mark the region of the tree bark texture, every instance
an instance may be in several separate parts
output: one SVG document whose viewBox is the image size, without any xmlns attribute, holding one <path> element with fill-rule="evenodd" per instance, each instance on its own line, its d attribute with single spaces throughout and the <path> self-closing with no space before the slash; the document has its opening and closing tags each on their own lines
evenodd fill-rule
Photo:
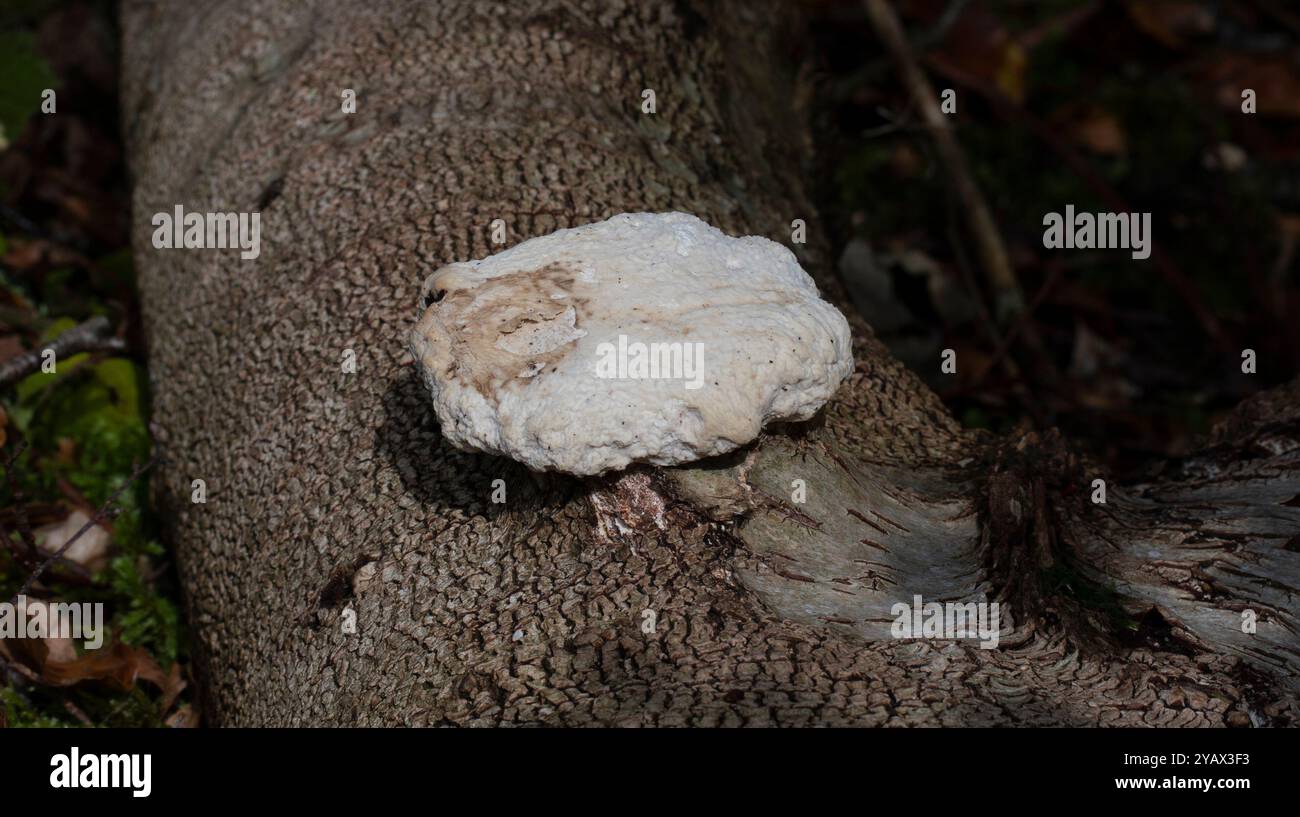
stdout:
<svg viewBox="0 0 1300 817">
<path fill-rule="evenodd" d="M 1299 390 L 1263 395 L 1243 406 L 1196 457 L 1157 465 L 1145 484 L 1110 486 L 1105 506 L 1088 501 L 1096 470 L 1053 433 L 999 439 L 966 431 L 854 316 L 856 372 L 816 422 L 780 429 L 722 461 L 675 469 L 639 469 L 597 481 L 533 475 L 507 460 L 458 452 L 444 442 L 404 347 L 423 277 L 443 264 L 490 254 L 489 223 L 503 218 L 511 242 L 630 211 L 686 210 L 732 234 L 759 234 L 788 242 L 793 218 L 809 222 L 810 244 L 794 247 L 828 298 L 852 312 L 830 272 L 802 174 L 811 141 L 802 114 L 809 90 L 794 69 L 797 25 L 786 4 L 519 0 L 510 3 L 296 2 L 244 0 L 202 4 L 125 1 L 125 123 L 135 173 L 134 232 L 149 345 L 156 439 L 167 460 L 155 481 L 179 558 L 207 715 L 218 725 L 465 724 L 1237 725 L 1294 723 L 1297 716 L 1300 449 Z M 931 600 L 999 600 L 1007 611 L 1001 643 L 889 639 L 890 606 L 918 594 Z M 190 211 L 262 212 L 262 256 L 243 262 L 237 251 L 153 249 L 149 217 L 180 204 Z M 357 90 L 357 113 L 339 113 L 342 89 Z M 640 112 L 645 88 L 656 90 L 657 113 Z M 806 481 L 807 503 L 789 501 L 795 479 Z M 207 503 L 191 502 L 194 479 L 206 481 Z M 491 502 L 494 479 L 506 481 L 507 503 Z M 1242 632 L 1244 610 L 1257 613 L 1256 633 Z M 357 372 L 341 371 L 346 349 L 357 355 Z"/>
</svg>

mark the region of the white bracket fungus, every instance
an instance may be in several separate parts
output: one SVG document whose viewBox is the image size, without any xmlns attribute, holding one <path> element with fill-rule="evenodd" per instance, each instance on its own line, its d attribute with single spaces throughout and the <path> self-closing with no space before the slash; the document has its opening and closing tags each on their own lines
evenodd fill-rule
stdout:
<svg viewBox="0 0 1300 817">
<path fill-rule="evenodd" d="M 628 214 L 535 238 L 486 259 L 445 266 L 425 280 L 421 318 L 411 337 L 411 350 L 431 394 L 444 436 L 459 448 L 505 455 L 533 468 L 590 476 L 641 462 L 670 466 L 724 453 L 753 440 L 766 422 L 810 419 L 853 369 L 849 328 L 840 311 L 820 298 L 813 282 L 786 247 L 761 237 L 732 238 L 690 214 Z"/>
</svg>

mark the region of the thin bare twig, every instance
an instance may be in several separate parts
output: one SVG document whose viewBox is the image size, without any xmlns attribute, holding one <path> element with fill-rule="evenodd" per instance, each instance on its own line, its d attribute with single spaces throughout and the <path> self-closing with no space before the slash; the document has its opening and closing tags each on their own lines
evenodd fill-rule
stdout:
<svg viewBox="0 0 1300 817">
<path fill-rule="evenodd" d="M 1088 20 L 1105 5 L 1099 0 L 1090 0 L 1082 5 L 1068 9 L 1027 30 L 1016 38 L 1017 45 L 1026 52 L 1030 52 L 1049 39 L 1063 36 Z"/>
<path fill-rule="evenodd" d="M 1024 299 L 988 204 L 975 182 L 963 152 L 939 105 L 934 90 L 922 69 L 904 33 L 899 19 L 886 0 L 865 0 L 867 13 L 878 36 L 895 61 L 907 92 L 919 109 L 922 119 L 934 138 L 938 156 L 953 184 L 964 208 L 968 226 L 976 243 L 977 252 L 994 299 L 994 312 L 999 322 L 1006 323 L 1024 308 Z"/>
<path fill-rule="evenodd" d="M 1063 264 L 1052 264 L 1048 277 L 1041 286 L 1026 309 L 1000 342 L 982 374 L 977 377 L 971 389 L 978 389 L 985 381 L 990 373 L 1007 355 L 1015 341 L 1022 331 L 1028 331 L 1033 314 L 1063 277 Z"/>
<path fill-rule="evenodd" d="M 93 722 L 80 707 L 78 707 L 71 699 L 64 699 L 62 703 L 65 709 L 76 719 L 85 726 L 94 726 Z"/>
<path fill-rule="evenodd" d="M 911 43 L 914 50 L 924 50 L 943 41 L 969 5 L 970 0 L 952 0 L 941 14 L 935 25 L 930 29 L 915 37 Z"/>
<path fill-rule="evenodd" d="M 40 369 L 46 351 L 53 351 L 56 360 L 82 352 L 95 351 L 123 352 L 126 348 L 125 341 L 110 334 L 111 325 L 105 316 L 96 316 L 57 336 L 55 340 L 39 349 L 35 349 L 0 363 L 0 388 L 6 388 Z"/>
</svg>

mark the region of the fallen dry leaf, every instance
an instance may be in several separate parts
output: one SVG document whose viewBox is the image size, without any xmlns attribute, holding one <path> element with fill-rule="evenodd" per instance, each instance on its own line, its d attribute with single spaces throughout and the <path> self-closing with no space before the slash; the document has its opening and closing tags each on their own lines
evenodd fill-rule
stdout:
<svg viewBox="0 0 1300 817">
<path fill-rule="evenodd" d="M 46 555 L 54 554 L 72 538 L 77 537 L 68 549 L 63 553 L 62 558 L 95 573 L 107 566 L 111 537 L 110 531 L 100 524 L 94 524 L 77 538 L 78 533 L 92 518 L 79 508 L 73 511 L 63 520 L 38 528 L 35 532 L 38 548 Z"/>
<path fill-rule="evenodd" d="M 1213 32 L 1215 22 L 1214 13 L 1203 3 L 1184 0 L 1130 0 L 1125 5 L 1127 13 L 1138 29 L 1167 46 L 1176 49 L 1182 48 L 1189 38 Z"/>
<path fill-rule="evenodd" d="M 1116 116 L 1096 105 L 1071 106 L 1063 108 L 1051 116 L 1051 121 L 1061 133 L 1078 145 L 1095 154 L 1109 156 L 1123 154 L 1127 149 L 1127 139 L 1122 125 Z"/>
<path fill-rule="evenodd" d="M 173 713 L 165 719 L 164 724 L 170 728 L 197 728 L 200 723 L 200 717 L 190 704 L 183 704 Z"/>
<path fill-rule="evenodd" d="M 900 142 L 891 153 L 890 162 L 891 169 L 895 176 L 901 179 L 912 179 L 920 174 L 923 164 L 923 158 L 909 142 Z"/>
<path fill-rule="evenodd" d="M 76 460 L 76 441 L 67 437 L 60 437 L 57 442 L 57 448 L 56 459 L 59 464 L 66 466 L 71 466 L 75 464 Z"/>
<path fill-rule="evenodd" d="M 13 648 L 17 654 L 25 658 L 27 664 L 33 667 L 40 667 L 50 660 L 63 661 L 75 660 L 77 656 L 74 639 L 66 636 L 37 638 L 33 637 L 6 639 L 1 642 Z M 42 610 L 42 618 L 48 618 L 48 605 L 45 601 L 26 597 L 25 604 L 28 611 L 36 609 Z M 6 649 L 7 655 L 15 654 Z"/>
<path fill-rule="evenodd" d="M 1259 115 L 1300 120 L 1300 72 L 1290 58 L 1278 56 L 1259 56 L 1244 54 L 1221 54 L 1206 62 L 1198 73 L 1200 80 L 1210 88 L 1217 103 L 1225 108 L 1241 110 L 1243 89 L 1252 89 L 1256 96 L 1256 108 Z"/>
<path fill-rule="evenodd" d="M 1025 94 L 1025 75 L 1028 59 L 1026 51 L 992 10 L 981 4 L 969 4 L 952 25 L 941 44 L 931 55 L 934 60 L 996 88 L 1008 98 L 1018 103 L 1023 102 Z M 919 14 L 937 19 L 936 8 L 917 8 Z"/>
<path fill-rule="evenodd" d="M 43 264 L 53 267 L 66 265 L 84 268 L 90 265 L 89 260 L 83 255 L 69 248 L 41 239 L 28 239 L 12 238 L 6 252 L 2 259 L 5 265 L 19 271 L 25 271 Z"/>
<path fill-rule="evenodd" d="M 84 682 L 101 682 L 124 691 L 134 688 L 138 681 L 146 682 L 160 690 L 159 713 L 167 714 L 186 687 L 179 664 L 173 664 L 169 672 L 165 672 L 146 650 L 117 641 L 106 647 L 77 655 L 71 639 L 29 639 L 0 639 L 0 657 L 8 667 L 32 683 L 60 687 L 68 687 Z M 181 715 L 181 721 L 197 725 L 197 714 Z M 66 640 L 66 647 L 48 642 Z M 40 603 L 29 599 L 27 604 Z"/>
<path fill-rule="evenodd" d="M 1300 214 L 1279 213 L 1276 217 L 1276 221 L 1279 231 L 1285 236 L 1295 239 L 1300 239 Z"/>
<path fill-rule="evenodd" d="M 143 649 L 115 641 L 110 647 L 87 652 L 71 661 L 64 662 L 47 660 L 41 668 L 42 682 L 57 686 L 68 686 L 85 681 L 104 681 L 124 690 L 132 689 L 137 681 L 146 681 L 163 692 L 162 709 L 166 711 L 186 685 L 180 675 L 179 666 L 174 664 L 170 673 L 165 673 L 148 652 Z"/>
</svg>

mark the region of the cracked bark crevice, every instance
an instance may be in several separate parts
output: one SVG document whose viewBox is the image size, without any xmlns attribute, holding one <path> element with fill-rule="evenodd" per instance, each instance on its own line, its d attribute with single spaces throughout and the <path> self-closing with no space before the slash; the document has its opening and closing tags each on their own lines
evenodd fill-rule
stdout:
<svg viewBox="0 0 1300 817">
<path fill-rule="evenodd" d="M 731 465 L 672 469 L 669 476 L 681 496 L 718 520 L 720 507 L 731 511 L 737 537 L 755 560 L 738 571 L 742 581 L 777 615 L 872 640 L 891 639 L 889 607 L 918 595 L 933 601 L 1000 601 L 1020 627 L 1060 631 L 1074 647 L 1095 653 L 1124 649 L 1154 613 L 1179 649 L 1237 655 L 1292 689 L 1300 675 L 1297 627 L 1300 563 L 1289 544 L 1300 532 L 1300 509 L 1289 505 L 1300 486 L 1300 444 L 1293 427 L 1267 422 L 1240 445 L 1217 444 L 1180 466 L 1183 479 L 1109 488 L 1106 503 L 1092 503 L 1088 470 L 1057 433 L 1019 435 L 987 449 L 967 471 L 893 473 L 833 457 L 825 446 L 799 444 L 770 436 Z M 805 505 L 774 498 L 803 479 L 809 498 Z"/>
</svg>

